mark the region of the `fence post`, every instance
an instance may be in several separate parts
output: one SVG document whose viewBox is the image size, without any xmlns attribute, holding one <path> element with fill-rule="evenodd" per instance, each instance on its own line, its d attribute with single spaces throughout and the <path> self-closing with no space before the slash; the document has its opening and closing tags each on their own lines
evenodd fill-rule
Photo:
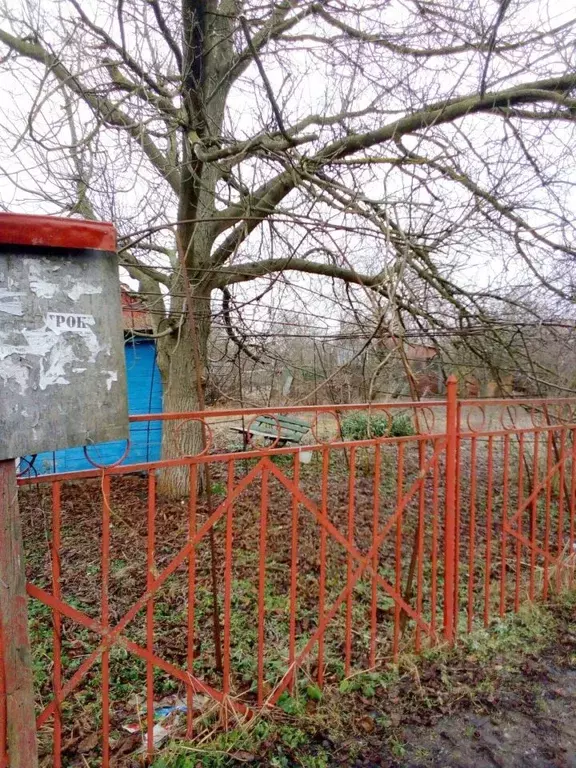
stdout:
<svg viewBox="0 0 576 768">
<path fill-rule="evenodd" d="M 447 381 L 446 424 L 445 514 L 444 527 L 445 552 L 444 563 L 444 639 L 451 643 L 454 639 L 455 552 L 456 522 L 457 445 L 459 424 L 458 426 L 457 377 L 451 375 Z"/>
<path fill-rule="evenodd" d="M 25 587 L 24 555 L 17 492 L 15 460 L 1 460 L 0 465 L 0 663 L 4 665 L 5 705 L 3 713 L 6 718 L 6 726 L 1 729 L 6 735 L 9 754 L 9 764 L 11 768 L 37 768 L 37 755 L 32 666 L 28 628 L 27 599 Z M 0 764 L 2 764 L 2 752 L 5 746 L 0 744 Z"/>
</svg>

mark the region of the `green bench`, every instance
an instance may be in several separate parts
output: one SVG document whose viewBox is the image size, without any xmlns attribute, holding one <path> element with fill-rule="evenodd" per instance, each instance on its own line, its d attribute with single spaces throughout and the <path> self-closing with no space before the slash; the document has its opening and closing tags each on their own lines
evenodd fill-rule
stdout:
<svg viewBox="0 0 576 768">
<path fill-rule="evenodd" d="M 288 444 L 300 444 L 304 436 L 310 429 L 310 425 L 305 422 L 288 415 L 276 415 L 272 416 L 266 415 L 256 417 L 247 427 L 231 427 L 234 431 L 242 433 L 251 439 L 253 436 L 262 437 L 275 447 L 282 447 Z"/>
</svg>

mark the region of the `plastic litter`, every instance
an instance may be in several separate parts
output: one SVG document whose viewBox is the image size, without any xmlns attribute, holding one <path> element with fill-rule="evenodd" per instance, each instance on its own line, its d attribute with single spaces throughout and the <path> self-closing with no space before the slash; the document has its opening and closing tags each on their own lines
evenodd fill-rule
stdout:
<svg viewBox="0 0 576 768">
<path fill-rule="evenodd" d="M 174 713 L 183 714 L 187 713 L 187 703 L 183 700 L 178 700 L 170 704 L 160 703 L 154 707 L 154 720 L 159 724 L 164 720 Z M 141 730 L 146 724 L 146 710 L 143 711 L 141 721 L 138 721 L 124 724 L 123 729 L 130 733 L 135 733 Z M 207 697 L 196 694 L 193 697 L 193 709 L 200 711 L 205 707 L 207 701 Z M 153 731 L 156 733 L 156 724 Z M 164 727 L 161 729 L 168 733 Z"/>
<path fill-rule="evenodd" d="M 169 736 L 169 731 L 160 724 L 156 724 L 153 729 L 153 744 L 155 748 L 160 747 Z"/>
<path fill-rule="evenodd" d="M 154 720 L 161 719 L 166 717 L 174 712 L 185 713 L 187 712 L 187 704 L 177 704 L 177 705 L 157 707 L 154 711 Z"/>
</svg>

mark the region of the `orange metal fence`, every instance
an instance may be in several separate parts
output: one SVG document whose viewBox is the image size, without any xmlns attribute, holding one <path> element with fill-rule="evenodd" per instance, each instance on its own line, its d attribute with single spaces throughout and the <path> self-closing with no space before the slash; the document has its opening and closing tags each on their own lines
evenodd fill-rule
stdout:
<svg viewBox="0 0 576 768">
<path fill-rule="evenodd" d="M 149 753 L 155 751 L 155 709 L 166 694 L 182 711 L 181 735 L 191 738 L 211 701 L 218 704 L 219 717 L 232 723 L 299 691 L 301 686 L 321 686 L 391 662 L 404 651 L 455 638 L 519 608 L 521 604 L 573 585 L 575 556 L 576 462 L 576 400 L 458 401 L 455 381 L 449 382 L 447 401 L 310 407 L 163 415 L 165 421 L 207 420 L 212 443 L 200 454 L 140 465 L 97 467 L 92 471 L 19 479 L 28 563 L 31 624 L 39 709 L 37 724 L 41 749 L 60 767 L 74 748 L 77 723 L 87 711 L 99 739 L 90 746 L 106 768 L 127 724 L 136 723 Z M 259 414 L 296 413 L 311 424 L 310 444 L 288 447 L 248 445 L 230 450 L 229 419 L 243 419 L 246 425 Z M 409 412 L 416 434 L 351 440 L 342 437 L 342 421 L 358 410 L 392 420 L 397 412 Z M 168 472 L 186 472 L 191 490 L 184 500 L 170 501 L 157 491 Z M 211 594 L 209 534 L 215 541 L 217 595 Z M 215 596 L 222 639 L 213 637 L 210 614 Z M 212 503 L 199 490 L 209 466 Z M 0 741 L 5 741 L 4 716 L 0 708 Z M 218 667 L 216 643 L 221 642 L 222 665 Z"/>
</svg>

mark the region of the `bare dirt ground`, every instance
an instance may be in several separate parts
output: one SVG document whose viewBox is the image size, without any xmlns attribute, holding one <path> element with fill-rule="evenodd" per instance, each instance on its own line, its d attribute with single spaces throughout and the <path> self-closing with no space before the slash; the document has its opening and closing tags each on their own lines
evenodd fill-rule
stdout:
<svg viewBox="0 0 576 768">
<path fill-rule="evenodd" d="M 571 768 L 576 765 L 576 667 L 575 660 L 567 667 L 566 651 L 571 643 L 573 651 L 575 638 L 573 634 L 568 645 L 549 649 L 544 659 L 530 661 L 518 675 L 515 688 L 502 697 L 491 713 L 478 713 L 472 710 L 456 716 L 443 717 L 435 726 L 426 728 L 420 727 L 410 733 L 405 746 L 405 757 L 401 760 L 392 761 L 390 765 L 465 768 L 505 768 L 546 767 Z"/>
</svg>

